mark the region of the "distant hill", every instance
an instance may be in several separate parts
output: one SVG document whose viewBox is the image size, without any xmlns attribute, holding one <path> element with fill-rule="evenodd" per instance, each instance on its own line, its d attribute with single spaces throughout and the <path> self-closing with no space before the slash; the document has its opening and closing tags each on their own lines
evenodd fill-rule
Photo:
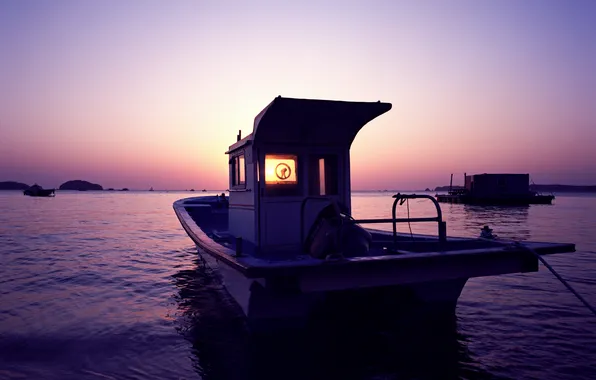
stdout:
<svg viewBox="0 0 596 380">
<path fill-rule="evenodd" d="M 0 190 L 25 190 L 29 188 L 30 186 L 26 184 L 12 181 L 7 181 L 3 182 L 0 182 Z"/>
<path fill-rule="evenodd" d="M 103 190 L 102 186 L 98 184 L 91 183 L 87 181 L 79 180 L 72 180 L 64 183 L 58 188 L 61 190 L 73 190 L 84 191 Z"/>
<path fill-rule="evenodd" d="M 530 186 L 530 190 L 540 192 L 596 192 L 596 186 L 582 186 L 570 185 L 548 184 L 542 185 L 532 184 Z"/>
</svg>

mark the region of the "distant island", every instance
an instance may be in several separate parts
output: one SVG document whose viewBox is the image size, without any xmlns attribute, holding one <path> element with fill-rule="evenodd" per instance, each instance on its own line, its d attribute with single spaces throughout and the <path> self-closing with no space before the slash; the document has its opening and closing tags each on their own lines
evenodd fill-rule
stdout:
<svg viewBox="0 0 596 380">
<path fill-rule="evenodd" d="M 0 190 L 25 190 L 30 188 L 30 185 L 29 185 L 22 183 L 11 181 L 3 181 L 5 182 L 0 182 Z"/>
<path fill-rule="evenodd" d="M 87 181 L 81 180 L 72 180 L 64 183 L 58 188 L 61 190 L 71 190 L 86 191 L 103 190 L 102 186 L 98 184 L 91 183 Z"/>
<path fill-rule="evenodd" d="M 565 185 L 553 184 L 549 184 L 541 185 L 533 184 L 529 186 L 531 191 L 542 192 L 596 192 L 596 186 Z M 449 191 L 450 187 L 448 186 L 440 186 L 435 188 L 434 191 Z M 463 189 L 465 188 L 462 186 L 455 186 L 456 185 L 452 186 L 452 190 Z"/>
<path fill-rule="evenodd" d="M 446 185 L 448 186 L 439 186 L 434 189 L 434 191 L 449 191 L 450 189 L 450 186 Z M 464 189 L 464 187 L 462 186 L 455 186 L 455 185 L 451 187 L 454 190 L 460 189 Z"/>
</svg>

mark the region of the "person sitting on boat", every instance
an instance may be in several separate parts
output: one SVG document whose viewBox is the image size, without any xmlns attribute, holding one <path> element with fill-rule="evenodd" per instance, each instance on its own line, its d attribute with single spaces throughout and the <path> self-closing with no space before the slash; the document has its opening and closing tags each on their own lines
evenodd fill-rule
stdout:
<svg viewBox="0 0 596 380">
<path fill-rule="evenodd" d="M 494 231 L 486 225 L 481 229 L 481 233 L 480 236 L 481 238 L 490 239 L 494 239 L 495 237 L 492 232 Z"/>
<path fill-rule="evenodd" d="M 228 201 L 224 192 L 222 192 L 220 196 L 218 198 L 218 202 L 221 202 L 225 208 L 228 204 Z"/>
</svg>

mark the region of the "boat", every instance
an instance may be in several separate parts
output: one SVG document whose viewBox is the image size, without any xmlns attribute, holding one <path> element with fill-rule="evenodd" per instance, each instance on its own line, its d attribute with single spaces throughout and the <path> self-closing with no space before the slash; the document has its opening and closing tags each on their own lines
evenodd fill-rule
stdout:
<svg viewBox="0 0 596 380">
<path fill-rule="evenodd" d="M 452 173 L 448 194 L 436 194 L 437 201 L 445 203 L 456 203 L 476 205 L 505 206 L 527 206 L 533 204 L 551 204 L 555 198 L 553 194 L 546 195 L 530 190 L 530 181 L 529 174 L 512 174 L 486 173 L 482 174 L 468 175 L 464 173 L 465 186 L 461 188 L 453 188 L 452 184 L 453 178 Z"/>
<path fill-rule="evenodd" d="M 392 109 L 392 103 L 289 98 L 277 96 L 255 117 L 252 132 L 243 138 L 240 131 L 226 153 L 229 157 L 229 194 L 209 195 L 179 199 L 173 203 L 174 212 L 184 230 L 197 247 L 200 260 L 218 275 L 226 289 L 243 312 L 251 329 L 257 331 L 292 321 L 302 321 L 331 304 L 341 306 L 342 300 L 353 306 L 357 299 L 382 309 L 391 303 L 400 313 L 412 309 L 435 315 L 453 314 L 460 294 L 469 278 L 539 271 L 538 258 L 530 252 L 543 255 L 573 252 L 576 246 L 571 243 L 541 242 L 515 242 L 485 235 L 474 238 L 452 237 L 447 235 L 447 227 L 438 201 L 430 194 L 393 194 L 391 218 L 355 219 L 351 214 L 350 146 L 363 126 Z M 419 198 L 434 204 L 436 216 L 417 218 L 403 217 L 404 203 Z M 397 232 L 397 223 L 436 223 L 436 235 L 405 234 Z M 393 226 L 386 231 L 373 227 L 382 224 Z"/>
<path fill-rule="evenodd" d="M 26 195 L 34 197 L 54 197 L 55 195 L 55 189 L 43 189 L 40 185 L 36 184 L 35 184 L 23 191 L 24 195 Z"/>
</svg>

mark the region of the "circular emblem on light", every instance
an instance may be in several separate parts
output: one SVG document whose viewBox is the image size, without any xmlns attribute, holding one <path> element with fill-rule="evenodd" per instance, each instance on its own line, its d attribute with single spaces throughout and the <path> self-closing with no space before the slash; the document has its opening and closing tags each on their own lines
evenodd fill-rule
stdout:
<svg viewBox="0 0 596 380">
<path fill-rule="evenodd" d="M 289 166 L 287 164 L 283 163 L 279 163 L 276 167 L 275 169 L 275 173 L 278 179 L 285 180 L 289 178 L 291 174 L 291 170 Z"/>
</svg>

